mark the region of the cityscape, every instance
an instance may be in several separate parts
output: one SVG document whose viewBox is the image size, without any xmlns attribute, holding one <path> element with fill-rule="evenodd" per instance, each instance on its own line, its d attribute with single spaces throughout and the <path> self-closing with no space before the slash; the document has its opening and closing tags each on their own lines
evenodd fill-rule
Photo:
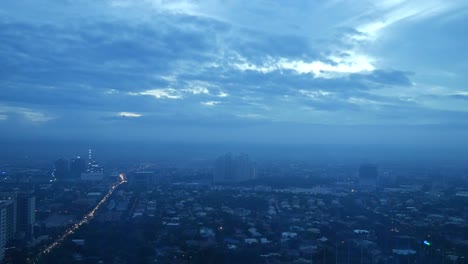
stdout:
<svg viewBox="0 0 468 264">
<path fill-rule="evenodd" d="M 423 264 L 468 264 L 468 0 L 25 0 L 2 0 L 0 6 L 0 264 Z"/>
<path fill-rule="evenodd" d="M 31 169 L 27 163 L 7 163 L 2 167 L 1 210 L 1 255 L 4 263 L 302 263 L 466 263 L 468 249 L 467 168 L 430 166 L 425 168 L 367 163 L 355 164 L 320 164 L 302 161 L 276 162 L 255 162 L 247 153 L 226 153 L 213 158 L 211 162 L 201 161 L 191 166 L 179 166 L 162 162 L 134 163 L 125 167 L 104 166 L 92 154 L 100 152 L 89 149 L 87 158 L 58 158 L 41 169 Z"/>
</svg>

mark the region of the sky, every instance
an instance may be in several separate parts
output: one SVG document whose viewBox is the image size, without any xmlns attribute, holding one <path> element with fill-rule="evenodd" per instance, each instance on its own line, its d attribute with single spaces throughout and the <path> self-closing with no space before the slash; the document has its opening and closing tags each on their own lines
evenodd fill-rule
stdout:
<svg viewBox="0 0 468 264">
<path fill-rule="evenodd" d="M 0 6 L 0 128 L 3 140 L 42 140 L 46 139 L 181 142 L 224 142 L 376 144 L 446 144 L 456 146 L 464 145 L 468 136 L 468 33 L 468 2 L 464 0 L 359 0 L 295 0 L 291 1 L 241 0 L 4 0 Z"/>
</svg>

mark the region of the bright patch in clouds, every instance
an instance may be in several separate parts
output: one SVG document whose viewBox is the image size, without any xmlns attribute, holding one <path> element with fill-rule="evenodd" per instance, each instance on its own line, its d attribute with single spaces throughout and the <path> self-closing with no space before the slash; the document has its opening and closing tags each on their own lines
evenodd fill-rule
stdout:
<svg viewBox="0 0 468 264">
<path fill-rule="evenodd" d="M 230 95 L 222 91 L 218 93 L 217 97 L 224 98 L 224 97 L 228 97 Z"/>
<path fill-rule="evenodd" d="M 207 106 L 214 106 L 219 104 L 221 102 L 217 101 L 208 101 L 204 102 L 201 102 L 202 105 Z"/>
<path fill-rule="evenodd" d="M 137 118 L 142 116 L 142 115 L 137 113 L 131 112 L 122 112 L 118 113 L 118 116 L 122 117 L 133 118 Z"/>
<path fill-rule="evenodd" d="M 176 90 L 171 88 L 166 88 L 168 89 L 156 89 L 148 90 L 141 92 L 130 92 L 129 95 L 141 95 L 152 96 L 158 99 L 181 99 L 182 97 L 181 93 L 180 92 Z"/>
<path fill-rule="evenodd" d="M 218 94 L 211 94 L 209 89 L 207 87 L 198 85 L 190 84 L 187 88 L 177 89 L 172 88 L 158 89 L 153 89 L 140 92 L 130 92 L 127 94 L 134 96 L 150 96 L 154 97 L 158 99 L 178 99 L 189 98 L 192 96 L 198 96 L 202 95 L 223 98 L 229 95 L 221 90 Z M 211 86 L 210 84 L 205 86 Z"/>
<path fill-rule="evenodd" d="M 191 93 L 195 95 L 204 94 L 208 94 L 210 93 L 208 89 L 204 87 L 193 87 L 189 88 L 183 89 L 183 91 Z"/>
<path fill-rule="evenodd" d="M 294 70 L 297 72 L 302 74 L 307 73 L 313 73 L 314 77 L 331 78 L 335 77 L 340 74 L 346 74 L 364 72 L 369 72 L 375 69 L 372 63 L 372 59 L 364 55 L 357 55 L 353 53 L 355 52 L 348 51 L 346 56 L 342 57 L 334 56 L 330 56 L 328 59 L 334 62 L 333 64 L 327 63 L 320 61 L 313 61 L 309 63 L 302 61 L 295 61 L 281 60 L 279 65 L 281 69 L 285 69 Z"/>
<path fill-rule="evenodd" d="M 0 120 L 7 120 L 9 117 L 9 113 L 15 114 L 23 117 L 27 120 L 36 123 L 42 123 L 50 121 L 56 119 L 56 115 L 52 115 L 39 111 L 28 108 L 22 107 L 0 106 Z"/>
<path fill-rule="evenodd" d="M 246 62 L 234 64 L 236 68 L 243 71 L 250 70 L 266 73 L 272 72 L 278 70 L 292 70 L 300 74 L 308 74 L 312 73 L 316 78 L 334 78 L 344 74 L 348 74 L 373 71 L 375 68 L 372 63 L 373 59 L 368 56 L 360 54 L 357 54 L 353 51 L 347 51 L 341 56 L 330 56 L 326 58 L 334 63 L 329 63 L 318 60 L 308 62 L 301 60 L 294 60 L 283 58 L 276 60 L 269 60 L 265 63 L 261 65 L 254 65 L 256 64 Z"/>
<path fill-rule="evenodd" d="M 55 117 L 47 115 L 47 114 L 41 112 L 27 111 L 23 111 L 22 113 L 25 117 L 33 122 L 46 122 L 55 119 Z"/>
<path fill-rule="evenodd" d="M 329 92 L 321 90 L 306 90 L 303 89 L 299 90 L 299 93 L 310 98 L 315 99 L 319 99 L 322 97 L 324 97 L 329 96 L 333 94 L 332 92 Z"/>
</svg>

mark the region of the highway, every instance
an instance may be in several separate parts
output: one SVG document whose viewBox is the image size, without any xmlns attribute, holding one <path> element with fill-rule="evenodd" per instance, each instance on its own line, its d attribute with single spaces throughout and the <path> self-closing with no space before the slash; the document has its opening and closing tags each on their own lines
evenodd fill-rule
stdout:
<svg viewBox="0 0 468 264">
<path fill-rule="evenodd" d="M 106 203 L 116 189 L 122 184 L 127 182 L 124 174 L 119 174 L 119 181 L 111 185 L 108 192 L 96 205 L 91 211 L 84 216 L 81 220 L 70 227 L 60 236 L 56 239 L 49 245 L 39 252 L 32 263 L 37 263 L 39 259 L 61 245 L 69 236 L 73 234 L 83 225 L 87 223 L 94 218 L 95 214 L 104 203 Z"/>
</svg>

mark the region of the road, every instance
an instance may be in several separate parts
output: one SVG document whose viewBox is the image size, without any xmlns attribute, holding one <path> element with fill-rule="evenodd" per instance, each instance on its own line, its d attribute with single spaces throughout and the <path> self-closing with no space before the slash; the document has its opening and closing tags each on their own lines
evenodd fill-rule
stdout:
<svg viewBox="0 0 468 264">
<path fill-rule="evenodd" d="M 87 223 L 94 218 L 95 214 L 104 203 L 106 203 L 116 189 L 122 184 L 127 182 L 124 174 L 119 174 L 119 181 L 111 185 L 108 192 L 91 211 L 84 216 L 80 221 L 69 228 L 60 236 L 56 239 L 49 245 L 42 250 L 36 257 L 32 263 L 37 263 L 39 259 L 61 245 L 69 236 L 73 234 L 83 225 Z"/>
</svg>

